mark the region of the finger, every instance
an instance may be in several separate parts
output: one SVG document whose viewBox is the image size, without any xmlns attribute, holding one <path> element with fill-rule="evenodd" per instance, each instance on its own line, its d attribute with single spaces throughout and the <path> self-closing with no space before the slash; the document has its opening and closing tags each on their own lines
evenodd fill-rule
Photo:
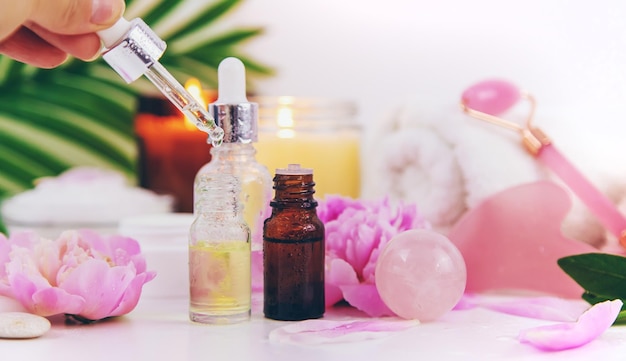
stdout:
<svg viewBox="0 0 626 361">
<path fill-rule="evenodd" d="M 125 6 L 124 0 L 27 0 L 33 4 L 29 19 L 52 32 L 63 34 L 81 34 L 93 32 L 109 27 L 115 23 L 121 16 L 124 10 Z"/>
<path fill-rule="evenodd" d="M 17 31 L 0 43 L 0 53 L 4 54 L 16 60 L 43 68 L 53 68 L 63 63 L 68 57 L 67 53 L 57 48 L 41 38 L 29 29 L 21 26 Z"/>
<path fill-rule="evenodd" d="M 26 25 L 29 29 L 51 45 L 82 60 L 91 60 L 99 53 L 101 46 L 101 42 L 98 36 L 94 33 L 75 35 L 65 35 L 54 33 L 34 23 L 31 23 Z"/>
<path fill-rule="evenodd" d="M 0 12 L 0 41 L 8 36 L 18 29 L 25 20 L 27 20 L 30 15 L 31 10 L 30 1 L 9 1 L 4 3 Z"/>
</svg>

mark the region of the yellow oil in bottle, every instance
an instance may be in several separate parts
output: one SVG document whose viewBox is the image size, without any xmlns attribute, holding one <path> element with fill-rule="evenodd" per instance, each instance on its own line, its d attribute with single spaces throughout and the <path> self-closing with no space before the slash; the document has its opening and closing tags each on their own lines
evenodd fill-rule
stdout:
<svg viewBox="0 0 626 361">
<path fill-rule="evenodd" d="M 199 242 L 190 247 L 189 259 L 190 275 L 190 313 L 192 320 L 207 323 L 233 323 L 250 317 L 251 289 L 250 272 L 250 243 L 238 241 L 225 242 Z"/>
</svg>

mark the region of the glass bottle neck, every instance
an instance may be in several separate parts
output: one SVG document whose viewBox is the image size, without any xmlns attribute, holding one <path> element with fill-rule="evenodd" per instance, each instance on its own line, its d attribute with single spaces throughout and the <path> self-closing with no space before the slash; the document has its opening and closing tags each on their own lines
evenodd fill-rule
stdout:
<svg viewBox="0 0 626 361">
<path fill-rule="evenodd" d="M 206 215 L 219 213 L 223 217 L 227 216 L 238 217 L 241 213 L 241 204 L 239 199 L 240 185 L 236 177 L 228 174 L 208 174 L 198 176 L 196 181 L 194 194 L 195 198 L 194 211 L 197 214 L 202 214 Z"/>
<path fill-rule="evenodd" d="M 241 161 L 254 160 L 255 158 L 256 150 L 252 143 L 245 144 L 241 143 L 225 143 L 218 147 L 212 147 L 210 152 L 213 160 L 218 160 L 216 161 L 224 160 L 235 161 L 239 160 Z"/>
<path fill-rule="evenodd" d="M 312 175 L 276 175 L 274 178 L 274 183 L 275 195 L 274 199 L 270 201 L 270 206 L 276 209 L 292 208 L 309 209 L 315 209 L 318 203 L 313 197 L 315 183 L 313 180 Z"/>
</svg>

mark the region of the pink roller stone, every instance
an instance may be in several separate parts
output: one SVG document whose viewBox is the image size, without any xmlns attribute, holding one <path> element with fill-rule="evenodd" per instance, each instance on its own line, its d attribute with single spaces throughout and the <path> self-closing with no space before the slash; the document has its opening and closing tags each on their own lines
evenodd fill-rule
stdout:
<svg viewBox="0 0 626 361">
<path fill-rule="evenodd" d="M 449 239 L 442 235 L 433 231 L 420 229 L 406 231 L 393 237 L 386 246 L 379 257 L 375 268 L 376 286 L 383 301 L 397 315 L 406 319 L 416 319 L 423 322 L 435 320 L 453 308 L 461 298 L 465 289 L 466 281 L 466 270 L 464 261 L 460 252 Z"/>
<path fill-rule="evenodd" d="M 462 95 L 462 103 L 469 108 L 475 110 L 492 115 L 499 115 L 505 112 L 518 102 L 520 98 L 520 93 L 519 89 L 509 82 L 500 80 L 488 80 L 476 84 L 464 91 Z"/>
<path fill-rule="evenodd" d="M 534 155 L 564 181 L 568 186 L 583 202 L 605 227 L 610 232 L 619 240 L 622 246 L 626 247 L 626 219 L 607 196 L 603 194 L 552 144 L 541 144 L 541 146 Z M 500 80 L 488 80 L 475 84 L 462 93 L 462 102 L 467 108 L 494 116 L 497 116 L 511 108 L 521 97 L 519 90 L 511 83 Z"/>
</svg>

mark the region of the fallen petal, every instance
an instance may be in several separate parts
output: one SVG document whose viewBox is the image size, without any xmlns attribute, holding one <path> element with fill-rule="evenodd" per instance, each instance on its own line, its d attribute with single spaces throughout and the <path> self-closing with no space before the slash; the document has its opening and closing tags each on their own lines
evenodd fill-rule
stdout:
<svg viewBox="0 0 626 361">
<path fill-rule="evenodd" d="M 599 336 L 612 325 L 620 311 L 623 304 L 621 300 L 614 300 L 600 303 L 593 306 L 580 316 L 576 322 L 570 323 L 564 323 L 545 326 L 522 330 L 518 338 L 520 342 L 529 344 L 539 349 L 547 351 L 559 351 L 579 347 L 588 343 Z"/>
<path fill-rule="evenodd" d="M 535 298 L 523 298 L 507 301 L 480 300 L 480 298 L 475 302 L 482 307 L 499 312 L 524 317 L 554 321 L 576 321 L 590 306 L 583 301 L 566 300 L 561 298 L 551 297 L 537 297 Z"/>
<path fill-rule="evenodd" d="M 454 310 L 466 310 L 473 309 L 477 307 L 478 307 L 478 303 L 476 300 L 477 296 L 470 294 L 465 293 L 457 303 L 453 309 Z"/>
<path fill-rule="evenodd" d="M 403 331 L 420 323 L 416 320 L 395 320 L 386 320 L 360 321 L 308 320 L 291 324 L 276 329 L 270 332 L 269 337 L 270 342 L 283 343 L 291 343 L 315 345 L 330 343 L 341 343 L 358 341 L 385 337 L 394 332 Z"/>
</svg>

